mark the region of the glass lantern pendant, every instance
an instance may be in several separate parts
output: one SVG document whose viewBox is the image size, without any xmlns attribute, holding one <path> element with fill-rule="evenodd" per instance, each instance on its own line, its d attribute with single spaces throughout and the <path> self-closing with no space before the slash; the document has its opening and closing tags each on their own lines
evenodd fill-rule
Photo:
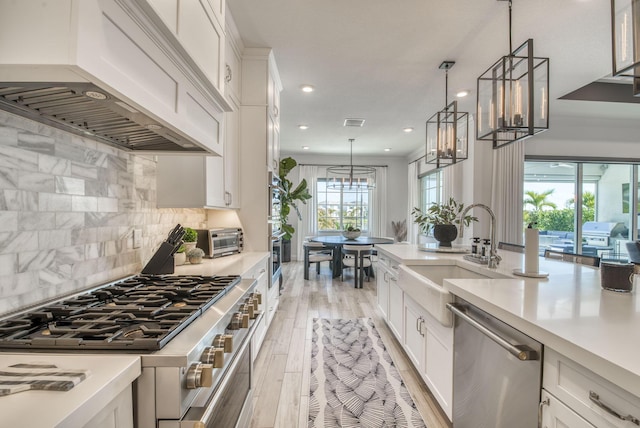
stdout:
<svg viewBox="0 0 640 428">
<path fill-rule="evenodd" d="M 458 112 L 457 101 L 447 104 L 448 86 L 448 71 L 456 63 L 452 61 L 444 61 L 439 68 L 446 70 L 445 91 L 445 108 L 439 111 L 429 118 L 426 124 L 426 149 L 425 162 L 431 164 L 435 164 L 437 168 L 442 168 L 462 161 L 468 159 L 468 112 Z"/>
<path fill-rule="evenodd" d="M 533 39 L 529 39 L 508 55 L 501 58 L 477 79 L 477 106 L 476 135 L 478 140 L 492 141 L 494 149 L 526 138 L 548 129 L 549 117 L 549 58 L 534 57 Z M 509 34 L 511 47 L 511 1 L 509 1 Z"/>
<path fill-rule="evenodd" d="M 634 96 L 640 96 L 640 0 L 611 0 L 613 74 L 615 76 L 624 76 L 633 78 L 633 90 Z"/>
</svg>

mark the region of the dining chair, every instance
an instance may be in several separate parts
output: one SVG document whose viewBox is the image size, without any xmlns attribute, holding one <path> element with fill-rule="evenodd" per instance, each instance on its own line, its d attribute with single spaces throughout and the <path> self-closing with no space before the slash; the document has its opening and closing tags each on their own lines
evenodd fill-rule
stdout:
<svg viewBox="0 0 640 428">
<path fill-rule="evenodd" d="M 330 263 L 330 267 L 333 271 L 333 265 L 332 263 L 334 256 L 332 248 L 328 247 L 321 243 L 311 242 L 303 242 L 304 250 L 304 256 L 305 260 L 304 265 L 304 279 L 309 280 L 309 268 L 312 263 L 316 263 L 316 274 L 320 274 L 320 263 L 327 261 Z"/>
<path fill-rule="evenodd" d="M 508 251 L 516 252 L 520 253 L 524 253 L 525 249 L 524 245 L 514 244 L 513 243 L 499 242 L 498 245 L 498 249 L 502 249 Z"/>
<path fill-rule="evenodd" d="M 576 254 L 574 253 L 564 252 L 547 249 L 545 249 L 544 256 L 545 258 L 559 260 L 581 264 L 589 266 L 600 267 L 600 257 L 596 256 Z"/>
<path fill-rule="evenodd" d="M 344 280 L 344 268 L 354 268 L 354 284 L 355 288 L 362 288 L 363 284 L 363 274 L 367 276 L 367 281 L 369 281 L 369 274 L 368 269 L 370 269 L 372 265 L 371 256 L 373 252 L 373 245 L 344 245 L 342 248 L 342 252 L 344 256 L 342 260 L 343 265 L 341 279 Z"/>
</svg>

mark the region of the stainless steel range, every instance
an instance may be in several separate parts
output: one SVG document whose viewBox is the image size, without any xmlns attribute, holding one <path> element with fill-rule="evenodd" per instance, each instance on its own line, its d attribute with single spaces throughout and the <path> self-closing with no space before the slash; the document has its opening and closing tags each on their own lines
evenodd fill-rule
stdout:
<svg viewBox="0 0 640 428">
<path fill-rule="evenodd" d="M 107 285 L 103 287 L 11 316 L 0 321 L 0 350 L 53 352 L 136 353 L 141 355 L 142 375 L 134 385 L 136 427 L 142 428 L 245 426 L 252 412 L 251 377 L 252 373 L 251 338 L 255 327 L 263 315 L 261 294 L 253 292 L 256 286 L 255 280 L 243 280 L 238 276 L 169 276 L 141 275 Z"/>
</svg>

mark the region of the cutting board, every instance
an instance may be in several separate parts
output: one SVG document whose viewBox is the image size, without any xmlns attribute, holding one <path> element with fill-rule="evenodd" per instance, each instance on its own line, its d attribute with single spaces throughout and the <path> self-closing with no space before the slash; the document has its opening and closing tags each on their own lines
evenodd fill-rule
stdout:
<svg viewBox="0 0 640 428">
<path fill-rule="evenodd" d="M 19 392 L 30 390 L 43 390 L 66 391 L 71 389 L 86 378 L 91 373 L 87 370 L 81 369 L 63 369 L 51 364 L 35 363 L 22 363 L 0 368 L 0 396 L 3 396 Z"/>
</svg>

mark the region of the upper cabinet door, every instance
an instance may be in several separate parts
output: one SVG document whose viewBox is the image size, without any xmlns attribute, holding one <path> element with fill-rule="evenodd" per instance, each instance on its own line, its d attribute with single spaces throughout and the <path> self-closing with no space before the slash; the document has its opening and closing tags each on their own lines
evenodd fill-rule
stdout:
<svg viewBox="0 0 640 428">
<path fill-rule="evenodd" d="M 191 0 L 187 1 L 169 0 L 146 0 L 151 7 L 177 39 L 190 58 L 197 66 L 209 82 L 222 94 L 224 85 L 225 47 L 224 16 L 224 0 Z"/>
</svg>

